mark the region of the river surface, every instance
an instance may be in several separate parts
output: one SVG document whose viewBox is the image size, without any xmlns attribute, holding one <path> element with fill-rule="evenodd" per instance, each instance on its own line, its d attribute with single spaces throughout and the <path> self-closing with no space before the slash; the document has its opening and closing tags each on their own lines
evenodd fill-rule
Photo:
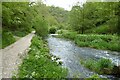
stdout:
<svg viewBox="0 0 120 80">
<path fill-rule="evenodd" d="M 47 40 L 48 40 L 48 44 L 50 49 L 50 53 L 62 59 L 59 59 L 63 62 L 63 66 L 67 68 L 68 68 L 69 73 L 68 76 L 70 78 L 76 77 L 80 78 L 84 78 L 89 77 L 94 74 L 96 73 L 94 72 L 93 72 L 86 68 L 81 65 L 80 62 L 81 59 L 98 59 L 102 57 L 105 58 L 111 59 L 114 64 L 116 65 L 120 65 L 120 56 L 116 54 L 120 54 L 120 53 L 116 52 L 102 50 L 92 49 L 94 48 L 80 47 L 76 46 L 74 43 L 68 40 L 63 39 L 54 37 L 51 35 L 50 35 Z M 106 75 L 98 75 L 101 77 L 106 77 L 106 76 Z M 108 75 L 110 76 L 107 76 L 107 77 L 111 77 L 113 76 Z"/>
</svg>

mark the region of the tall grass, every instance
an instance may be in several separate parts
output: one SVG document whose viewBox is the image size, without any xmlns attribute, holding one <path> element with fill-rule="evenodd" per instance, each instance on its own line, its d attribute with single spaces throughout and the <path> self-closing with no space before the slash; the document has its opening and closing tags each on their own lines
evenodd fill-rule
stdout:
<svg viewBox="0 0 120 80">
<path fill-rule="evenodd" d="M 106 35 L 92 34 L 77 34 L 76 32 L 72 32 L 68 31 L 63 33 L 62 32 L 62 36 L 68 39 L 70 39 L 74 41 L 78 46 L 85 47 L 90 47 L 94 48 L 107 50 L 116 51 L 120 51 L 120 47 L 119 46 L 120 42 L 120 38 L 116 35 Z"/>
<path fill-rule="evenodd" d="M 9 45 L 15 42 L 16 41 L 15 38 L 14 38 L 12 33 L 7 31 L 4 31 L 2 34 L 2 48 L 4 48 Z"/>
<path fill-rule="evenodd" d="M 80 61 L 82 65 L 83 64 L 85 67 L 89 68 L 89 69 L 94 71 L 100 74 L 112 74 L 112 70 L 114 65 L 112 64 L 111 60 L 102 58 L 100 59 L 97 61 L 96 61 L 92 59 L 84 60 L 83 62 L 82 60 Z"/>
<path fill-rule="evenodd" d="M 31 79 L 38 78 L 65 78 L 67 75 L 67 69 L 63 68 L 54 61 L 52 61 L 51 56 L 49 53 L 49 51 L 48 47 L 47 42 L 46 42 L 39 37 L 37 36 L 36 36 L 32 39 L 32 43 L 30 47 L 31 48 L 29 52 L 28 51 L 28 56 L 24 59 L 22 64 L 20 65 L 18 75 L 19 78 L 33 78 Z"/>
</svg>

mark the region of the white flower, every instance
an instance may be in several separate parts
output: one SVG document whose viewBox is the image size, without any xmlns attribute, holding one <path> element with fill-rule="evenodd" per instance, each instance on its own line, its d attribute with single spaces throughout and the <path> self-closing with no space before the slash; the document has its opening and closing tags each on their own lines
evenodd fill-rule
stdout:
<svg viewBox="0 0 120 80">
<path fill-rule="evenodd" d="M 38 59 L 41 57 L 39 55 L 35 55 L 35 58 Z"/>
<path fill-rule="evenodd" d="M 35 72 L 32 72 L 32 76 L 36 75 L 35 74 Z"/>
</svg>

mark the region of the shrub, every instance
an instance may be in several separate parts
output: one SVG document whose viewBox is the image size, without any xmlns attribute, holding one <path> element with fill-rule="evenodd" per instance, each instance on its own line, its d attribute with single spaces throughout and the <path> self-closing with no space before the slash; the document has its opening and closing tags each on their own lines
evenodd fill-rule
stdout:
<svg viewBox="0 0 120 80">
<path fill-rule="evenodd" d="M 97 63 L 101 69 L 107 68 L 112 69 L 113 68 L 113 64 L 112 64 L 111 60 L 103 58 L 101 58 Z"/>
<path fill-rule="evenodd" d="M 83 65 L 88 68 L 100 74 L 113 74 L 111 72 L 113 68 L 113 64 L 112 64 L 111 60 L 102 58 L 97 61 L 93 60 L 94 59 L 89 59 L 85 61 L 84 59 L 84 61 L 80 61 L 82 64 Z M 108 72 L 105 71 L 106 69 L 107 71 Z"/>
<path fill-rule="evenodd" d="M 65 38 L 67 38 L 73 40 L 76 38 L 77 32 L 70 31 L 70 32 L 67 31 L 62 34 Z"/>
<path fill-rule="evenodd" d="M 29 32 L 21 31 L 16 31 L 12 32 L 15 36 L 22 37 L 26 36 L 28 33 Z"/>
<path fill-rule="evenodd" d="M 2 48 L 4 48 L 9 45 L 15 42 L 15 38 L 14 38 L 12 33 L 8 31 L 3 31 L 2 36 Z"/>
<path fill-rule="evenodd" d="M 41 19 L 43 18 L 37 17 L 34 22 L 33 25 L 35 27 L 33 27 L 35 30 L 37 35 L 42 36 L 40 37 L 44 37 L 47 36 L 48 32 L 48 26 L 46 20 Z"/>
</svg>

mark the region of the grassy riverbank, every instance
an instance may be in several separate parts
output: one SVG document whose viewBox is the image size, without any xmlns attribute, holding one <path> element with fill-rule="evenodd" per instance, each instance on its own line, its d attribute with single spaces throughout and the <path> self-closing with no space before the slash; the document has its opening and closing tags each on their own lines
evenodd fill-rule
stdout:
<svg viewBox="0 0 120 80">
<path fill-rule="evenodd" d="M 111 60 L 102 58 L 98 60 L 97 61 L 92 59 L 85 60 L 81 60 L 80 63 L 89 69 L 96 72 L 100 74 L 112 74 L 114 65 L 112 64 Z"/>
<path fill-rule="evenodd" d="M 19 68 L 18 77 L 21 78 L 33 78 L 31 79 L 36 78 L 65 78 L 67 75 L 67 69 L 63 68 L 58 64 L 57 63 L 57 62 L 52 60 L 51 57 L 52 57 L 49 53 L 49 49 L 46 41 L 42 40 L 41 37 L 36 36 L 32 39 L 32 43 L 30 47 L 30 51 L 29 51 L 27 56 L 26 57 L 23 61 Z"/>
<path fill-rule="evenodd" d="M 118 36 L 116 35 L 106 35 L 92 34 L 77 34 L 76 32 L 70 31 L 63 31 L 62 34 L 63 35 L 59 37 L 63 37 L 74 41 L 78 46 L 85 47 L 89 47 L 93 48 L 106 50 L 117 51 L 119 52 L 120 50 L 119 44 L 120 44 L 119 40 L 120 40 Z"/>
</svg>

